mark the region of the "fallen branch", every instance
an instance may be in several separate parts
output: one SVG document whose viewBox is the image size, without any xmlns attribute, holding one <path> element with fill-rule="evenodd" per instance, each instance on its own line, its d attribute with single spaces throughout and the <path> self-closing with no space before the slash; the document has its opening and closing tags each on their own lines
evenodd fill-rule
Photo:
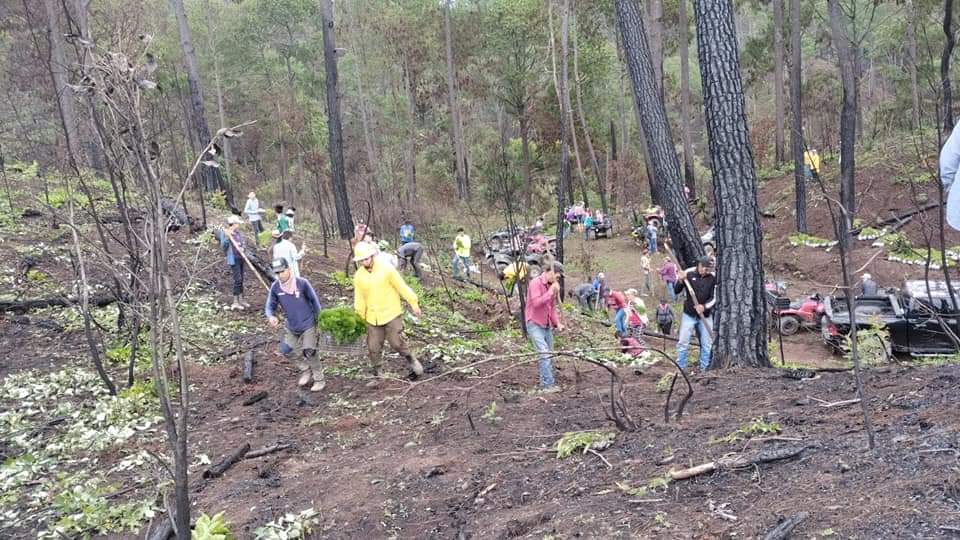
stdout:
<svg viewBox="0 0 960 540">
<path fill-rule="evenodd" d="M 780 522 L 777 527 L 770 531 L 764 538 L 764 540 L 785 540 L 789 537 L 793 530 L 797 526 L 810 515 L 806 512 L 800 512 Z"/>
<path fill-rule="evenodd" d="M 607 465 L 609 469 L 612 469 L 613 467 L 605 457 L 598 452 L 592 449 L 593 448 L 588 448 L 587 451 L 595 455 L 599 458 Z"/>
<path fill-rule="evenodd" d="M 843 406 L 859 403 L 861 399 L 857 398 L 833 402 L 829 402 L 810 396 L 806 396 L 812 400 L 818 402 L 819 407 L 826 408 L 840 407 Z"/>
<path fill-rule="evenodd" d="M 249 406 L 254 404 L 266 398 L 269 392 L 266 391 L 260 391 L 243 401 L 242 406 Z"/>
<path fill-rule="evenodd" d="M 242 368 L 242 379 L 245 383 L 249 383 L 253 381 L 254 375 L 254 351 L 250 349 L 244 356 Z"/>
<path fill-rule="evenodd" d="M 0 301 L 0 312 L 12 311 L 20 313 L 35 309 L 58 306 L 61 307 L 69 307 L 78 303 L 80 299 L 75 299 L 64 297 L 56 297 L 52 298 L 48 298 L 21 300 L 4 300 Z M 89 298 L 89 305 L 97 307 L 103 307 L 115 303 L 118 299 L 112 295 L 98 295 Z"/>
<path fill-rule="evenodd" d="M 266 447 L 248 452 L 244 457 L 244 459 L 252 459 L 291 448 L 293 446 L 288 443 L 280 443 L 273 446 Z"/>
<path fill-rule="evenodd" d="M 216 478 L 222 476 L 226 471 L 245 457 L 250 450 L 250 443 L 246 443 L 231 454 L 227 456 L 220 462 L 203 471 L 203 478 Z"/>
<path fill-rule="evenodd" d="M 788 459 L 798 456 L 805 450 L 806 446 L 790 447 L 768 451 L 762 451 L 751 457 L 735 454 L 723 457 L 715 461 L 704 463 L 687 469 L 677 470 L 670 470 L 668 474 L 671 480 L 681 480 L 720 470 L 738 468 Z"/>
</svg>

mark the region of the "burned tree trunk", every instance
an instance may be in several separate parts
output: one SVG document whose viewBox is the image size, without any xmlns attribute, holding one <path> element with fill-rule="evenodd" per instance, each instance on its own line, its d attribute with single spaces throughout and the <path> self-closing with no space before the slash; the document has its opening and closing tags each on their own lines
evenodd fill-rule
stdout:
<svg viewBox="0 0 960 540">
<path fill-rule="evenodd" d="M 451 0 L 446 0 L 443 5 L 444 30 L 447 70 L 448 99 L 450 116 L 452 140 L 453 144 L 458 197 L 464 201 L 470 199 L 469 174 L 466 153 L 466 147 L 463 140 L 463 127 L 456 85 L 455 68 L 452 45 L 452 34 L 450 18 Z"/>
<path fill-rule="evenodd" d="M 857 89 L 856 68 L 852 51 L 850 38 L 847 32 L 847 17 L 841 11 L 838 0 L 828 0 L 829 15 L 832 38 L 837 53 L 843 93 L 840 126 L 841 166 L 840 199 L 845 211 L 843 217 L 843 233 L 838 240 L 849 245 L 850 237 L 846 233 L 852 226 L 852 220 L 856 213 L 855 182 L 855 149 L 857 130 Z"/>
<path fill-rule="evenodd" d="M 806 189 L 803 154 L 804 150 L 803 127 L 802 96 L 801 17 L 801 0 L 790 0 L 791 20 L 791 50 L 790 83 L 791 112 L 792 118 L 791 141 L 792 155 L 794 163 L 796 228 L 798 232 L 807 233 L 806 214 Z"/>
<path fill-rule="evenodd" d="M 784 51 L 783 28 L 784 23 L 783 4 L 784 0 L 773 0 L 773 22 L 774 60 L 774 85 L 775 119 L 776 124 L 775 135 L 775 152 L 774 161 L 776 167 L 785 161 L 784 121 Z"/>
<path fill-rule="evenodd" d="M 343 150 L 343 141 L 338 88 L 338 71 L 333 32 L 334 28 L 332 0 L 321 0 L 320 5 L 324 51 L 325 76 L 328 123 L 328 144 L 331 162 L 332 181 L 338 228 L 341 239 L 349 239 L 353 234 L 353 221 L 350 208 L 345 176 Z"/>
<path fill-rule="evenodd" d="M 568 74 L 567 51 L 567 40 L 569 16 L 569 0 L 564 0 L 562 7 L 560 36 L 561 46 L 561 72 L 559 78 L 558 89 L 560 105 L 561 125 L 561 138 L 560 171 L 557 189 L 557 231 L 556 256 L 558 261 L 563 262 L 563 227 L 565 203 L 564 196 L 570 185 L 571 176 L 569 146 L 570 131 L 568 121 L 569 99 L 567 87 Z"/>
<path fill-rule="evenodd" d="M 955 37 L 952 27 L 952 20 L 953 0 L 944 0 L 944 13 L 942 26 L 945 37 L 944 48 L 941 56 L 940 69 L 942 90 L 943 94 L 942 107 L 942 113 L 943 131 L 948 134 L 952 131 L 954 124 L 952 109 L 952 93 L 951 82 L 949 76 L 950 64 L 950 60 L 955 43 Z"/>
<path fill-rule="evenodd" d="M 699 58 L 717 218 L 718 287 L 717 326 L 711 368 L 737 366 L 770 367 L 767 349 L 767 314 L 762 261 L 762 239 L 754 166 L 746 117 L 734 19 L 732 0 L 694 0 Z"/>
<path fill-rule="evenodd" d="M 693 146 L 692 142 L 690 120 L 689 57 L 688 18 L 686 8 L 687 0 L 679 0 L 678 10 L 679 28 L 679 39 L 681 90 L 681 134 L 683 150 L 685 186 L 689 189 L 691 200 L 697 196 L 696 185 Z"/>
<path fill-rule="evenodd" d="M 673 146 L 673 140 L 665 109 L 655 77 L 650 50 L 646 39 L 641 10 L 637 0 L 616 0 L 617 23 L 623 39 L 624 55 L 633 85 L 635 105 L 644 131 L 651 168 L 656 178 L 657 189 L 665 209 L 669 233 L 677 249 L 680 262 L 688 267 L 694 265 L 697 257 L 703 255 L 703 249 L 691 215 L 685 200 L 679 162 Z"/>
</svg>

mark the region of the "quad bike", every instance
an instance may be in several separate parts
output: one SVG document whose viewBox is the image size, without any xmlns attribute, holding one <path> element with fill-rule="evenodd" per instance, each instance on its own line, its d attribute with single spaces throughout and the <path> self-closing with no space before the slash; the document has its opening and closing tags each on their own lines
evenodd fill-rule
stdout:
<svg viewBox="0 0 960 540">
<path fill-rule="evenodd" d="M 825 307 L 822 299 L 818 292 L 800 301 L 791 303 L 789 308 L 780 310 L 774 313 L 775 316 L 779 315 L 779 324 L 780 334 L 788 336 L 796 334 L 801 328 L 816 329 L 820 327 L 825 313 Z"/>
</svg>

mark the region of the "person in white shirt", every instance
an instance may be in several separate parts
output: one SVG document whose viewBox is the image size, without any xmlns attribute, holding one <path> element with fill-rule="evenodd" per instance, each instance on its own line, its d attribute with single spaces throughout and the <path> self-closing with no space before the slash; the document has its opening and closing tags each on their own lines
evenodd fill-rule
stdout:
<svg viewBox="0 0 960 540">
<path fill-rule="evenodd" d="M 299 252 L 292 240 L 293 231 L 288 229 L 282 233 L 275 231 L 273 233 L 274 238 L 280 238 L 273 248 L 273 259 L 284 259 L 287 263 L 293 277 L 300 277 L 299 265 L 298 261 L 302 259 L 305 251 L 305 245 L 302 245 Z"/>
<path fill-rule="evenodd" d="M 295 208 L 291 207 L 286 209 L 285 214 L 286 215 L 290 230 L 295 230 L 294 224 L 295 214 Z"/>
<path fill-rule="evenodd" d="M 250 223 L 253 230 L 255 242 L 257 247 L 260 248 L 260 240 L 259 235 L 264 231 L 261 220 L 264 210 L 259 207 L 259 202 L 256 196 L 255 192 L 251 191 L 248 195 L 248 199 L 244 209 L 244 213 Z"/>
</svg>

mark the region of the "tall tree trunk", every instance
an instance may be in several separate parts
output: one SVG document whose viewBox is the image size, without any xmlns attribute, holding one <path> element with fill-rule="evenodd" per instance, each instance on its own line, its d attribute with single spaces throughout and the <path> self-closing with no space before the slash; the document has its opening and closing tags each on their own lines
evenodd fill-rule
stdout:
<svg viewBox="0 0 960 540">
<path fill-rule="evenodd" d="M 47 63 L 57 101 L 61 121 L 68 150 L 67 157 L 75 171 L 79 172 L 80 163 L 76 163 L 75 159 L 81 155 L 80 148 L 78 119 L 76 111 L 76 103 L 73 91 L 68 86 L 68 66 L 64 47 L 63 30 L 61 29 L 59 16 L 60 8 L 56 0 L 44 0 L 43 2 L 47 17 L 47 39 L 49 50 L 49 59 Z"/>
<path fill-rule="evenodd" d="M 572 144 L 575 161 L 577 168 L 577 176 L 581 190 L 581 195 L 584 202 L 587 206 L 590 206 L 589 196 L 580 156 L 579 147 L 575 125 L 573 119 L 571 104 L 569 102 L 565 104 L 567 115 L 567 122 L 569 123 L 570 137 Z M 567 98 L 569 101 L 569 84 Z"/>
<path fill-rule="evenodd" d="M 343 142 L 338 87 L 338 73 L 334 35 L 334 26 L 332 0 L 320 0 L 324 54 L 326 94 L 329 140 L 328 144 L 331 163 L 332 181 L 338 228 L 341 239 L 349 239 L 353 234 L 353 223 L 346 184 L 343 151 Z"/>
<path fill-rule="evenodd" d="M 275 101 L 276 115 L 276 127 L 280 156 L 280 164 L 281 200 L 288 201 L 288 188 L 287 175 L 289 171 L 289 163 L 283 131 L 283 124 L 284 124 L 279 101 Z"/>
<path fill-rule="evenodd" d="M 610 146 L 610 156 L 607 163 L 607 173 L 606 177 L 607 185 L 611 199 L 611 206 L 617 207 L 619 200 L 617 197 L 618 192 L 617 185 L 619 166 L 615 125 L 614 121 L 610 120 L 609 124 Z"/>
<path fill-rule="evenodd" d="M 783 29 L 784 25 L 783 0 L 773 0 L 773 16 L 774 64 L 774 93 L 776 126 L 775 135 L 775 151 L 774 162 L 777 167 L 785 161 L 784 120 L 784 50 Z"/>
<path fill-rule="evenodd" d="M 942 26 L 945 37 L 944 47 L 941 57 L 940 69 L 943 98 L 942 103 L 942 118 L 944 138 L 951 133 L 954 123 L 952 109 L 952 95 L 951 82 L 949 76 L 950 64 L 950 60 L 955 43 L 955 37 L 952 27 L 952 20 L 953 0 L 944 0 L 944 13 Z"/>
<path fill-rule="evenodd" d="M 382 196 L 380 189 L 381 166 L 379 162 L 373 140 L 368 99 L 365 90 L 363 73 L 367 65 L 366 41 L 362 37 L 364 29 L 354 10 L 352 18 L 362 38 L 354 40 L 353 48 L 358 51 L 359 57 L 356 68 L 358 102 L 364 141 L 364 145 L 367 161 L 367 180 L 368 190 L 377 195 L 371 197 L 372 201 L 382 202 Z M 318 202 L 323 200 L 318 193 Z"/>
<path fill-rule="evenodd" d="M 617 23 L 623 39 L 625 60 L 633 83 L 634 103 L 644 131 L 650 166 L 657 178 L 657 186 L 662 195 L 669 233 L 674 242 L 679 261 L 686 266 L 693 266 L 697 258 L 704 253 L 700 238 L 685 200 L 679 162 L 673 146 L 673 140 L 664 105 L 656 85 L 649 47 L 647 43 L 640 6 L 636 0 L 615 0 Z"/>
<path fill-rule="evenodd" d="M 717 222 L 716 231 L 718 262 L 718 311 L 716 339 L 713 347 L 712 368 L 736 366 L 770 367 L 767 351 L 767 331 L 768 325 L 762 251 L 762 236 L 757 198 L 757 187 L 745 109 L 734 17 L 735 13 L 731 0 L 694 0 L 699 62 L 704 99 L 705 116 L 711 159 Z"/>
<path fill-rule="evenodd" d="M 448 103 L 450 114 L 451 130 L 454 153 L 458 195 L 461 200 L 470 200 L 470 190 L 468 177 L 469 173 L 466 154 L 466 149 L 463 139 L 463 130 L 459 102 L 457 94 L 454 59 L 453 54 L 450 15 L 451 0 L 445 0 L 443 6 L 444 30 L 447 69 Z"/>
<path fill-rule="evenodd" d="M 524 190 L 528 208 L 531 207 L 533 190 L 533 185 L 531 171 L 529 144 L 529 120 L 527 116 L 528 112 L 525 103 L 522 109 L 518 111 L 521 146 L 522 171 Z"/>
<path fill-rule="evenodd" d="M 646 13 L 647 33 L 656 84 L 662 101 L 664 97 L 663 76 L 664 43 L 663 10 L 662 0 L 647 0 L 644 4 L 646 8 Z"/>
<path fill-rule="evenodd" d="M 593 173 L 595 177 L 602 210 L 605 215 L 609 213 L 609 209 L 608 205 L 604 179 L 600 169 L 596 153 L 593 146 L 585 116 L 583 106 L 582 91 L 579 73 L 578 58 L 578 30 L 576 24 L 576 16 L 574 13 L 573 18 L 573 24 L 574 28 L 572 40 L 573 50 L 574 82 L 576 93 L 577 109 L 585 142 L 587 147 Z"/>
<path fill-rule="evenodd" d="M 628 118 L 626 110 L 627 93 L 625 85 L 629 75 L 626 68 L 626 63 L 623 57 L 623 49 L 619 33 L 615 29 L 614 33 L 620 69 L 619 84 L 620 99 L 618 101 L 618 111 L 621 129 L 621 139 L 620 156 L 625 157 L 627 156 L 629 145 Z"/>
<path fill-rule="evenodd" d="M 187 20 L 185 13 L 183 0 L 168 0 L 174 12 L 177 23 L 181 46 L 187 71 L 188 86 L 190 91 L 191 114 L 193 119 L 195 133 L 201 149 L 212 139 L 205 115 L 199 70 Z M 218 168 L 206 166 L 202 166 L 199 171 L 201 179 L 205 184 L 207 190 L 218 190 L 223 191 L 229 206 L 235 207 L 232 187 L 225 182 Z M 214 159 L 219 156 L 205 156 L 204 159 Z"/>
<path fill-rule="evenodd" d="M 684 176 L 686 185 L 689 190 L 691 199 L 697 197 L 693 148 L 690 119 L 689 53 L 688 23 L 687 10 L 687 0 L 679 0 L 678 5 L 679 31 L 680 73 L 681 81 L 681 134 L 684 158 Z"/>
<path fill-rule="evenodd" d="M 417 135 L 416 122 L 416 82 L 407 62 L 405 61 L 404 78 L 405 90 L 407 94 L 407 117 L 408 130 L 406 152 L 404 161 L 407 184 L 407 192 L 406 201 L 407 205 L 411 204 L 416 196 L 417 191 L 416 176 L 416 139 Z"/>
<path fill-rule="evenodd" d="M 219 56 L 214 36 L 218 34 L 215 23 L 218 19 L 211 11 L 209 0 L 204 0 L 204 11 L 207 28 L 207 45 L 213 59 L 215 86 L 217 101 L 219 123 L 221 128 L 227 127 L 225 116 L 225 112 L 220 70 Z M 228 181 L 231 179 L 231 139 L 224 137 L 222 140 L 224 156 L 224 168 Z"/>
<path fill-rule="evenodd" d="M 841 166 L 840 200 L 846 211 L 843 221 L 848 231 L 852 226 L 851 222 L 856 212 L 855 187 L 855 149 L 857 128 L 856 69 L 847 28 L 847 18 L 842 12 L 839 6 L 839 0 L 828 0 L 828 6 L 832 40 L 837 52 L 842 88 L 842 102 L 840 126 Z M 849 244 L 850 240 L 849 235 L 843 234 L 839 241 Z"/>
<path fill-rule="evenodd" d="M 562 263 L 564 259 L 562 234 L 566 203 L 564 195 L 571 178 L 569 148 L 569 141 L 570 135 L 567 111 L 570 103 L 567 89 L 568 73 L 568 53 L 567 48 L 569 13 L 569 0 L 563 0 L 562 6 L 560 34 L 562 63 L 561 72 L 556 86 L 559 95 L 561 135 L 560 170 L 557 189 L 557 206 L 556 225 L 558 233 L 557 238 L 556 252 L 557 260 Z M 553 51 L 552 26 L 551 21 L 550 28 L 551 37 L 550 44 Z M 571 195 L 570 202 L 574 199 Z M 552 13 L 549 16 L 552 21 Z"/>
<path fill-rule="evenodd" d="M 906 0 L 907 31 L 908 67 L 910 77 L 912 105 L 912 126 L 914 130 L 919 130 L 921 121 L 920 98 L 917 63 L 919 62 L 917 47 L 916 26 L 917 15 L 913 4 L 913 0 Z"/>
<path fill-rule="evenodd" d="M 801 36 L 802 27 L 801 14 L 801 0 L 790 0 L 791 18 L 791 53 L 790 76 L 790 90 L 792 125 L 791 136 L 792 157 L 794 162 L 796 227 L 798 232 L 807 233 L 806 212 L 806 181 L 804 173 L 804 162 L 803 158 L 804 150 L 802 98 L 802 59 Z"/>
<path fill-rule="evenodd" d="M 570 132 L 564 132 L 563 125 L 567 123 L 567 116 L 564 111 L 562 92 L 561 93 L 558 71 L 556 53 L 556 47 L 554 37 L 552 3 L 555 0 L 546 0 L 548 9 L 548 23 L 549 43 L 551 55 L 553 80 L 559 108 L 561 112 L 561 134 Z M 563 185 L 566 189 L 569 202 L 573 202 L 575 198 L 574 189 L 572 179 L 568 177 L 565 182 L 559 182 L 559 185 Z M 569 144 L 569 139 L 564 139 L 565 143 Z M 564 167 L 561 164 L 561 173 Z"/>
</svg>

